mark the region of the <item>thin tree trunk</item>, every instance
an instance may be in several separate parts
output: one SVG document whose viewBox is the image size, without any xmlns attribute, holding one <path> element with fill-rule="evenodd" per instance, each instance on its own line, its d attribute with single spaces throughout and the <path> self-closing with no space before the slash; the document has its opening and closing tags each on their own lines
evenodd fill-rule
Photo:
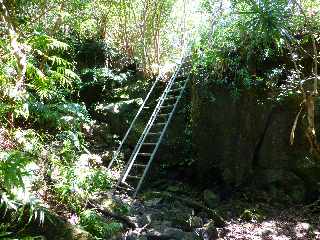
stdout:
<svg viewBox="0 0 320 240">
<path fill-rule="evenodd" d="M 0 20 L 5 23 L 6 29 L 8 33 L 10 41 L 11 49 L 12 53 L 14 56 L 16 60 L 17 64 L 16 68 L 17 72 L 17 76 L 15 84 L 15 87 L 18 93 L 20 92 L 20 93 L 24 91 L 25 85 L 25 77 L 27 66 L 27 57 L 25 47 L 21 44 L 18 42 L 19 36 L 13 24 L 13 21 L 5 5 L 4 4 L 3 0 L 0 0 Z M 14 126 L 14 116 L 13 112 L 8 112 L 7 117 L 9 125 L 12 129 Z"/>
<path fill-rule="evenodd" d="M 143 8 L 142 18 L 143 16 L 141 31 L 141 38 L 143 45 L 143 66 L 144 72 L 147 68 L 148 57 L 147 52 L 146 35 L 147 25 L 147 17 L 149 4 L 148 0 L 145 0 L 144 9 Z"/>
<path fill-rule="evenodd" d="M 154 38 L 155 46 L 155 61 L 158 67 L 158 72 L 159 74 L 160 56 L 160 39 L 161 21 L 163 7 L 163 3 L 161 4 L 160 5 L 158 10 L 157 8 L 156 20 L 155 32 Z"/>
<path fill-rule="evenodd" d="M 312 40 L 314 55 L 313 59 L 314 61 L 313 71 L 314 77 L 314 91 L 313 93 L 316 97 L 318 94 L 318 53 L 316 41 L 315 37 L 312 33 Z"/>
<path fill-rule="evenodd" d="M 16 89 L 21 92 L 24 88 L 24 83 L 27 65 L 27 60 L 26 51 L 25 47 L 21 44 L 18 42 L 19 36 L 15 28 L 11 17 L 5 5 L 4 4 L 3 0 L 0 0 L 0 17 L 1 21 L 5 23 L 6 29 L 8 33 L 10 40 L 10 42 L 12 53 L 16 59 L 17 63 L 17 72 Z"/>
</svg>

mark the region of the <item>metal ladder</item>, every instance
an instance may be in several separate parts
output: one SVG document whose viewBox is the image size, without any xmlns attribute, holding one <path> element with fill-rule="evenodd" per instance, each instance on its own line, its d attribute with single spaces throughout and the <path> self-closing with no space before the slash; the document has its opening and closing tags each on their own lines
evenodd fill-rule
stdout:
<svg viewBox="0 0 320 240">
<path fill-rule="evenodd" d="M 141 135 L 125 167 L 122 171 L 117 183 L 115 189 L 119 188 L 128 191 L 133 192 L 133 197 L 135 197 L 140 189 L 146 175 L 150 167 L 167 129 L 190 78 L 190 74 L 181 81 L 177 81 L 179 74 L 183 69 L 182 65 L 185 64 L 185 58 L 183 58 L 168 82 L 161 96 L 158 100 L 158 102 Z M 162 78 L 162 74 L 160 74 L 154 83 L 125 135 L 118 148 L 114 157 L 107 168 L 110 169 L 118 157 L 122 147 L 142 110 L 147 108 L 146 104 L 158 81 Z"/>
</svg>

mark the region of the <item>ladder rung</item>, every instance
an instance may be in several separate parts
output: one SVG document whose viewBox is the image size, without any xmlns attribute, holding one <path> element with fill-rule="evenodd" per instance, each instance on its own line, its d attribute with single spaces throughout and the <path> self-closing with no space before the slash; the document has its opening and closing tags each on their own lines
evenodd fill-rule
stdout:
<svg viewBox="0 0 320 240">
<path fill-rule="evenodd" d="M 141 164 L 133 164 L 133 166 L 145 168 L 147 165 Z"/>
<path fill-rule="evenodd" d="M 176 96 L 171 97 L 165 98 L 165 100 L 169 100 L 176 99 Z"/>
<path fill-rule="evenodd" d="M 175 92 L 179 91 L 183 89 L 183 87 L 179 88 L 178 88 L 170 90 L 169 92 Z"/>
<path fill-rule="evenodd" d="M 173 105 L 164 105 L 166 106 L 161 106 L 161 108 L 169 108 L 175 106 Z"/>
<path fill-rule="evenodd" d="M 160 117 L 168 116 L 170 114 L 168 113 L 166 114 L 159 114 Z"/>
<path fill-rule="evenodd" d="M 159 126 L 167 124 L 165 123 L 157 123 L 153 125 L 158 126 Z"/>
<path fill-rule="evenodd" d="M 146 106 L 144 107 L 142 108 L 144 109 L 150 109 L 151 107 Z"/>
<path fill-rule="evenodd" d="M 138 155 L 143 156 L 151 156 L 153 154 L 149 153 L 138 153 Z"/>
<path fill-rule="evenodd" d="M 127 175 L 127 178 L 138 179 L 140 179 L 140 177 L 136 176 Z"/>
<path fill-rule="evenodd" d="M 130 185 L 124 181 L 121 181 L 120 185 L 121 184 L 122 184 L 130 190 L 134 190 L 134 188 Z M 116 187 L 118 187 L 125 188 L 119 185 Z"/>
<path fill-rule="evenodd" d="M 117 185 L 117 188 L 127 191 L 131 191 L 135 189 L 132 188 L 131 190 L 131 188 L 123 187 L 119 185 Z"/>
<path fill-rule="evenodd" d="M 143 145 L 156 145 L 158 143 L 143 143 Z"/>
<path fill-rule="evenodd" d="M 163 132 L 149 132 L 148 135 L 159 135 Z"/>
</svg>

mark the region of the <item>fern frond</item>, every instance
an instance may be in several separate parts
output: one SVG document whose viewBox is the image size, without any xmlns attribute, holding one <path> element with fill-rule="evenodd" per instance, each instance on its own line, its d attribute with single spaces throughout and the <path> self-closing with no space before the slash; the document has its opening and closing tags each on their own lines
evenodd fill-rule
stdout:
<svg viewBox="0 0 320 240">
<path fill-rule="evenodd" d="M 80 78 L 75 72 L 70 69 L 65 69 L 65 76 L 69 78 L 70 79 L 76 80 L 80 80 Z"/>
<path fill-rule="evenodd" d="M 61 68 L 58 68 L 57 71 L 49 71 L 50 75 L 49 73 L 50 78 L 54 80 L 54 81 L 58 81 L 58 82 L 63 84 L 66 80 L 64 76 L 64 71 L 61 70 L 64 68 L 59 69 Z"/>
<path fill-rule="evenodd" d="M 78 80 L 80 79 L 79 76 L 70 69 L 61 67 L 57 68 L 57 71 L 52 71 L 52 77 L 57 80 L 60 81 L 58 82 L 64 86 L 72 86 L 72 84 L 74 80 Z"/>
<path fill-rule="evenodd" d="M 27 63 L 27 76 L 31 78 L 32 80 L 32 78 L 36 78 L 40 79 L 45 80 L 45 78 L 46 78 L 44 74 L 40 69 L 36 67 L 31 63 Z"/>
<path fill-rule="evenodd" d="M 55 50 L 63 50 L 65 51 L 69 49 L 69 45 L 56 39 L 49 37 L 49 44 L 47 45 L 48 49 Z"/>
<path fill-rule="evenodd" d="M 28 41 L 31 46 L 35 49 L 39 51 L 48 50 L 60 50 L 65 51 L 69 49 L 69 45 L 56 39 L 44 34 L 38 34 L 36 35 L 35 35 Z"/>
<path fill-rule="evenodd" d="M 52 64 L 60 67 L 67 67 L 71 66 L 71 63 L 64 59 L 60 57 L 56 56 L 52 56 L 48 57 L 48 60 L 52 62 Z"/>
</svg>

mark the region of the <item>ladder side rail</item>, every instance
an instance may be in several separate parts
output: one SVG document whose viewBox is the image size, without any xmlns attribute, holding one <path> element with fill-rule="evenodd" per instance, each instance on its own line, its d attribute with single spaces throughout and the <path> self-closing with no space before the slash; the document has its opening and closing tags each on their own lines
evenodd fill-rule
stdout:
<svg viewBox="0 0 320 240">
<path fill-rule="evenodd" d="M 159 112 L 160 112 L 161 108 L 160 108 L 163 103 L 165 98 L 169 92 L 170 88 L 172 87 L 173 83 L 177 76 L 180 71 L 182 64 L 180 64 L 168 83 L 156 106 L 154 111 L 147 124 L 143 133 L 140 138 L 138 143 L 135 148 L 129 160 L 129 162 L 125 171 L 123 175 L 120 179 L 123 181 L 122 179 L 126 179 L 139 152 L 141 148 L 142 144 L 145 140 L 153 124 L 156 119 Z"/>
<path fill-rule="evenodd" d="M 153 151 L 149 161 L 146 167 L 142 176 L 139 181 L 138 185 L 134 193 L 133 197 L 136 197 L 137 194 L 140 189 L 144 179 L 149 169 L 157 151 L 161 143 L 165 133 L 169 125 L 174 113 L 181 98 L 190 79 L 190 73 L 185 83 L 184 84 L 183 88 L 180 93 L 169 116 L 165 126 L 164 127 L 162 131 L 156 146 L 155 147 Z"/>
<path fill-rule="evenodd" d="M 113 163 L 116 161 L 121 150 L 131 131 L 132 130 L 135 123 L 139 116 L 146 104 L 146 103 L 154 89 L 156 85 L 163 76 L 162 72 L 156 79 L 152 86 L 143 102 L 133 120 L 130 126 L 117 149 L 115 154 L 108 166 L 107 169 L 110 169 Z"/>
<path fill-rule="evenodd" d="M 126 178 L 132 166 L 133 165 L 137 155 L 148 133 L 152 126 L 153 122 L 154 122 L 162 104 L 166 95 L 167 95 L 169 91 L 168 91 L 171 87 L 173 82 L 177 75 L 180 70 L 182 64 L 180 64 L 174 74 L 171 78 L 166 87 L 155 108 L 148 122 L 133 151 L 128 162 L 119 179 L 116 185 L 117 186 Z"/>
</svg>

